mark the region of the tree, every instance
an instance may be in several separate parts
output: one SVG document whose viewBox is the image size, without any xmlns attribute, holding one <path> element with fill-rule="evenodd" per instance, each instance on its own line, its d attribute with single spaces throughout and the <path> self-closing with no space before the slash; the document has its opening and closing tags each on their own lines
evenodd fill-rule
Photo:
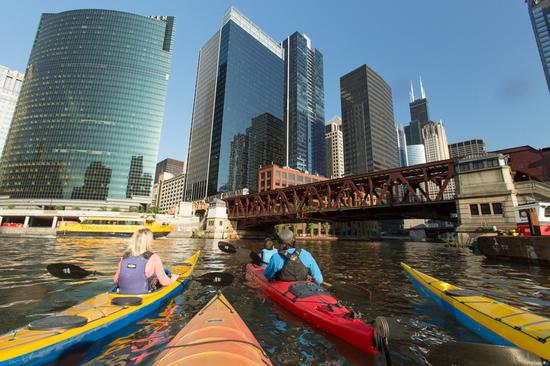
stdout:
<svg viewBox="0 0 550 366">
<path fill-rule="evenodd" d="M 112 207 L 111 211 L 114 212 L 120 212 L 120 208 L 118 207 Z"/>
</svg>

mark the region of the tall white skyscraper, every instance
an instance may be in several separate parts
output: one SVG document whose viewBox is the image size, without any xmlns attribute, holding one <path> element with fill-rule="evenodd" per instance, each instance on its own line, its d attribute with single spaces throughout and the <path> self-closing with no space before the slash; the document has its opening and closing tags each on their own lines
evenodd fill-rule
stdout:
<svg viewBox="0 0 550 366">
<path fill-rule="evenodd" d="M 344 177 L 344 158 L 343 135 L 341 127 L 342 121 L 340 117 L 335 116 L 326 124 L 325 129 L 326 155 L 326 162 L 327 166 L 326 168 L 327 176 L 334 178 Z"/>
<path fill-rule="evenodd" d="M 7 67 L 0 65 L 0 156 L 1 156 L 3 149 L 11 123 L 24 76 L 24 74 L 16 70 L 12 70 Z"/>
<path fill-rule="evenodd" d="M 448 146 L 448 142 L 445 130 L 441 121 L 436 123 L 430 123 L 426 125 L 422 128 L 422 134 L 424 142 L 426 155 L 426 162 L 431 162 L 436 161 L 445 160 L 450 158 Z"/>
</svg>

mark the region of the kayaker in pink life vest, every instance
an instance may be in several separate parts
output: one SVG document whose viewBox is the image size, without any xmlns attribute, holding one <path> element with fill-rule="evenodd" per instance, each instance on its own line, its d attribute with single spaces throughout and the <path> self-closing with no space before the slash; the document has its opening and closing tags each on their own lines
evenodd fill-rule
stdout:
<svg viewBox="0 0 550 366">
<path fill-rule="evenodd" d="M 118 292 L 124 294 L 143 294 L 156 290 L 158 283 L 162 286 L 168 286 L 175 282 L 179 275 L 173 275 L 170 277 L 166 274 L 160 257 L 152 252 L 152 245 L 154 238 L 153 233 L 148 228 L 143 228 L 136 231 L 132 236 L 125 252 L 119 263 L 114 279 Z"/>
</svg>

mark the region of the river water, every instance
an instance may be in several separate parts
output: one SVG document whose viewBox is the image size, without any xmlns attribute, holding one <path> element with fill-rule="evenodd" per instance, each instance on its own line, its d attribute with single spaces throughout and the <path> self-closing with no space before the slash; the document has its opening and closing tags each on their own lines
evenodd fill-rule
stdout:
<svg viewBox="0 0 550 366">
<path fill-rule="evenodd" d="M 389 318 L 392 326 L 391 354 L 395 365 L 427 365 L 425 355 L 432 348 L 443 343 L 455 341 L 484 342 L 478 336 L 463 327 L 436 305 L 418 295 L 400 268 L 400 262 L 405 262 L 415 268 L 447 282 L 483 292 L 493 298 L 541 315 L 550 316 L 550 304 L 539 296 L 538 291 L 550 289 L 550 269 L 520 264 L 490 262 L 466 249 L 448 248 L 441 244 L 392 241 L 383 242 L 328 242 L 299 244 L 315 255 L 327 282 L 335 284 L 348 283 L 355 285 L 332 289 L 333 295 L 368 319 L 381 315 Z M 2 239 L 0 246 L 0 334 L 21 326 L 33 320 L 54 314 L 112 287 L 112 275 L 127 241 L 123 239 Z M 167 265 L 178 263 L 200 249 L 204 252 L 196 270 L 196 275 L 214 271 L 229 271 L 236 276 L 234 283 L 222 290 L 261 343 L 275 365 L 368 365 L 383 364 L 379 358 L 374 359 L 302 322 L 266 299 L 256 290 L 247 286 L 243 273 L 243 257 L 220 252 L 214 240 L 166 239 L 155 241 L 155 250 Z M 201 307 L 205 305 L 217 289 L 192 282 L 186 292 L 171 301 L 149 317 L 86 349 L 79 359 L 86 365 L 149 365 L 170 340 Z M 81 280 L 60 280 L 49 275 L 44 267 L 53 262 L 72 262 L 101 273 L 97 276 Z M 261 242 L 239 242 L 239 246 L 256 249 Z"/>
</svg>

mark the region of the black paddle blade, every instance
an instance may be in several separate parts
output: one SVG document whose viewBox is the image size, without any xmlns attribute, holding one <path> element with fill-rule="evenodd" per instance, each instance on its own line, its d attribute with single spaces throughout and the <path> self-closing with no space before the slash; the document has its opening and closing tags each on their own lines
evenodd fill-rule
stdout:
<svg viewBox="0 0 550 366">
<path fill-rule="evenodd" d="M 234 281 L 234 277 L 231 273 L 225 272 L 211 272 L 203 275 L 199 277 L 195 278 L 195 280 L 203 285 L 208 285 L 217 286 L 221 287 L 230 285 Z"/>
<path fill-rule="evenodd" d="M 234 245 L 231 244 L 227 242 L 221 241 L 218 244 L 218 248 L 222 251 L 226 253 L 236 253 L 237 251 L 237 250 Z"/>
<path fill-rule="evenodd" d="M 433 365 L 479 366 L 485 366 L 504 365 L 513 366 L 518 365 L 527 366 L 534 365 L 538 366 L 542 365 L 541 359 L 537 356 L 519 348 L 476 343 L 458 342 L 452 342 L 431 347 L 427 356 L 427 360 Z"/>
<path fill-rule="evenodd" d="M 88 271 L 76 265 L 68 263 L 53 263 L 46 266 L 49 273 L 56 277 L 63 279 L 80 279 L 92 274 L 93 272 Z"/>
</svg>

